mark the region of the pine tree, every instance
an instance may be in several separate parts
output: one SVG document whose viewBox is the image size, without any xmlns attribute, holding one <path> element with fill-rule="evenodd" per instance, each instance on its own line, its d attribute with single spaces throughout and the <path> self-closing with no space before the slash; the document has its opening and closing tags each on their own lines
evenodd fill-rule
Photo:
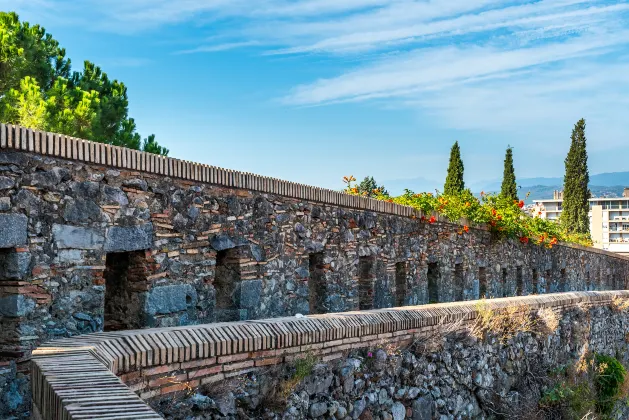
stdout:
<svg viewBox="0 0 629 420">
<path fill-rule="evenodd" d="M 506 198 L 509 198 L 513 200 L 518 200 L 516 180 L 513 163 L 513 159 L 512 148 L 509 146 L 506 151 L 504 162 L 504 168 L 503 179 L 501 189 L 501 195 Z"/>
<path fill-rule="evenodd" d="M 460 149 L 457 140 L 454 144 L 451 149 L 449 164 L 444 190 L 444 195 L 455 195 L 461 193 L 465 188 L 463 176 L 464 174 L 464 166 L 460 154 Z"/>
<path fill-rule="evenodd" d="M 378 185 L 375 179 L 371 176 L 367 176 L 356 186 L 360 195 L 370 197 L 376 197 L 377 195 L 376 191 L 379 191 L 379 193 L 384 195 L 388 195 L 388 191 L 386 189 L 383 185 Z"/>
<path fill-rule="evenodd" d="M 563 208 L 561 218 L 562 225 L 570 232 L 575 233 L 589 234 L 589 206 L 588 199 L 590 195 L 588 188 L 589 178 L 587 163 L 586 138 L 585 133 L 586 124 L 584 119 L 580 119 L 575 125 L 571 137 L 571 146 L 565 161 L 565 166 L 566 170 L 564 179 Z"/>
<path fill-rule="evenodd" d="M 86 60 L 82 71 L 72 71 L 71 62 L 66 56 L 65 50 L 43 27 L 20 21 L 17 14 L 0 12 L 0 122 L 8 122 L 20 125 L 88 139 L 93 141 L 149 151 L 153 153 L 167 154 L 168 150 L 157 143 L 154 136 L 143 141 L 132 118 L 128 114 L 129 101 L 124 83 L 110 79 L 103 69 Z"/>
</svg>

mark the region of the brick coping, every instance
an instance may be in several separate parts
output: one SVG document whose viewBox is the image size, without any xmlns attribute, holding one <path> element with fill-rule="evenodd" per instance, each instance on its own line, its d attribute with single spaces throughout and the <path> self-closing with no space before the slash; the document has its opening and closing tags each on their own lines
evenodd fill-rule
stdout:
<svg viewBox="0 0 629 420">
<path fill-rule="evenodd" d="M 342 357 L 342 351 L 372 345 L 375 339 L 393 340 L 397 337 L 416 337 L 440 324 L 475 320 L 479 301 L 465 301 L 384 309 L 292 317 L 152 329 L 97 333 L 56 340 L 45 344 L 33 352 L 32 382 L 34 409 L 44 419 L 103 419 L 110 418 L 161 419 L 119 376 L 125 377 L 125 373 L 153 371 L 159 366 L 175 366 L 175 370 L 203 366 L 203 360 L 211 360 L 206 365 L 218 363 L 217 369 L 204 369 L 212 374 L 203 380 L 194 382 L 196 386 L 251 371 L 250 367 L 281 363 L 313 349 L 319 349 L 324 361 Z M 615 297 L 629 298 L 629 291 L 607 291 L 574 292 L 492 299 L 484 301 L 490 310 L 525 305 L 531 309 L 552 308 L 556 310 L 581 304 L 596 306 L 608 305 Z M 272 359 L 262 359 L 260 364 L 251 360 L 257 357 L 272 357 Z M 148 393 L 145 398 L 157 395 Z"/>
</svg>

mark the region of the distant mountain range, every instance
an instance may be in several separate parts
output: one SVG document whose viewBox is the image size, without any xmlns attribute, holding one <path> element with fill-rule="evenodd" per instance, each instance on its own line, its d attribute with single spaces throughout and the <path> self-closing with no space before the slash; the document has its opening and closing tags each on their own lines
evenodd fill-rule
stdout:
<svg viewBox="0 0 629 420">
<path fill-rule="evenodd" d="M 621 197 L 625 186 L 629 187 L 629 172 L 613 172 L 590 175 L 590 186 L 593 196 L 598 197 L 604 196 L 609 197 Z M 541 177 L 535 178 L 526 178 L 518 179 L 517 183 L 520 189 L 519 195 L 523 200 L 528 191 L 530 194 L 527 203 L 531 203 L 533 199 L 544 199 L 553 198 L 553 190 L 561 190 L 563 187 L 563 177 L 549 177 L 547 178 Z M 435 181 L 424 178 L 414 178 L 412 179 L 387 181 L 383 183 L 388 190 L 393 195 L 397 195 L 402 194 L 405 188 L 418 192 L 423 191 L 428 191 L 432 192 L 435 188 L 442 189 L 442 185 L 437 186 Z M 500 192 L 501 180 L 492 180 L 474 183 L 468 186 L 476 193 L 485 192 Z"/>
</svg>

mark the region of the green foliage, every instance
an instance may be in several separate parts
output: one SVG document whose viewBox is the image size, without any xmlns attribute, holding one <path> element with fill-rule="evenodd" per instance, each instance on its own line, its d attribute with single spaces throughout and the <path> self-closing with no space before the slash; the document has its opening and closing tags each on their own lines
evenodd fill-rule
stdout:
<svg viewBox="0 0 629 420">
<path fill-rule="evenodd" d="M 311 353 L 307 353 L 304 357 L 299 359 L 295 360 L 294 364 L 295 370 L 293 375 L 293 379 L 300 381 L 304 379 L 312 373 L 313 369 L 317 362 L 317 358 Z"/>
<path fill-rule="evenodd" d="M 575 125 L 571 137 L 571 146 L 568 154 L 565 160 L 565 170 L 563 198 L 563 208 L 561 216 L 561 222 L 567 231 L 586 235 L 589 234 L 589 205 L 588 201 L 590 194 L 588 189 L 589 175 L 587 164 L 587 156 L 585 130 L 586 124 L 584 119 L 580 119 Z"/>
<path fill-rule="evenodd" d="M 612 413 L 615 405 L 620 398 L 621 388 L 624 382 L 627 371 L 622 364 L 615 358 L 601 354 L 595 354 L 594 358 L 596 374 L 595 379 L 596 388 L 598 396 L 597 405 L 598 411 L 602 414 L 608 415 Z"/>
<path fill-rule="evenodd" d="M 94 91 L 85 91 L 79 88 L 73 87 L 66 79 L 58 78 L 52 87 L 47 93 L 48 97 L 47 103 L 48 107 L 48 120 L 47 129 L 54 132 L 63 133 L 82 138 L 91 139 L 93 134 L 92 128 L 97 118 L 100 99 L 98 92 Z"/>
<path fill-rule="evenodd" d="M 383 194 L 389 195 L 384 186 L 379 186 L 373 177 L 367 175 L 359 184 L 354 187 L 358 195 L 369 197 L 373 198 Z"/>
<path fill-rule="evenodd" d="M 46 111 L 46 104 L 38 84 L 34 78 L 27 76 L 20 83 L 19 89 L 10 89 L 4 98 L 0 102 L 0 113 L 8 123 L 20 123 L 27 128 L 38 129 L 42 129 L 45 127 Z"/>
<path fill-rule="evenodd" d="M 596 411 L 596 405 L 597 401 L 595 392 L 589 382 L 584 380 L 574 383 L 571 380 L 565 379 L 556 384 L 545 392 L 540 400 L 539 405 L 543 408 L 561 412 L 561 417 L 570 420 L 582 420 Z"/>
<path fill-rule="evenodd" d="M 499 238 L 514 238 L 523 243 L 533 242 L 551 248 L 560 241 L 572 242 L 587 246 L 592 245 L 588 235 L 580 235 L 567 232 L 562 226 L 554 221 L 530 216 L 523 210 L 524 202 L 506 198 L 501 195 L 488 195 L 482 192 L 480 200 L 473 195 L 469 189 L 465 189 L 458 193 L 452 194 L 415 193 L 407 189 L 403 195 L 396 197 L 391 197 L 384 193 L 379 193 L 373 198 L 412 207 L 429 215 L 434 212 L 438 213 L 453 223 L 458 223 L 462 217 L 475 224 L 488 225 L 493 234 Z M 344 177 L 344 181 L 347 185 L 344 191 L 349 194 L 360 195 L 358 188 L 352 184 L 356 179 L 352 176 Z M 423 221 L 430 223 L 436 222 L 436 218 L 422 216 Z M 469 230 L 469 226 L 463 226 L 459 233 L 463 234 Z"/>
<path fill-rule="evenodd" d="M 31 128 L 42 129 L 91 140 L 166 155 L 169 150 L 156 143 L 154 134 L 143 140 L 137 132 L 134 120 L 128 116 L 128 101 L 126 85 L 110 78 L 97 66 L 86 60 L 82 72 L 71 72 L 71 63 L 57 41 L 41 27 L 20 21 L 17 14 L 0 12 L 0 121 L 17 124 Z"/>
<path fill-rule="evenodd" d="M 501 195 L 505 198 L 513 200 L 519 200 L 517 190 L 516 180 L 513 163 L 513 158 L 512 147 L 507 147 L 504 163 L 504 168 L 503 179 L 501 189 Z"/>
<path fill-rule="evenodd" d="M 451 149 L 449 164 L 444 190 L 444 194 L 449 195 L 455 195 L 462 192 L 465 188 L 463 174 L 464 176 L 464 166 L 461 158 L 459 145 L 457 140 L 454 144 Z"/>
<path fill-rule="evenodd" d="M 581 420 L 587 415 L 596 413 L 598 418 L 610 419 L 615 418 L 613 414 L 616 404 L 627 396 L 625 387 L 626 369 L 617 359 L 613 357 L 595 353 L 584 358 L 571 368 L 559 371 L 551 372 L 551 377 L 555 377 L 555 384 L 544 392 L 539 404 L 544 410 L 558 412 L 562 418 Z"/>
<path fill-rule="evenodd" d="M 151 134 L 148 138 L 144 139 L 142 146 L 142 150 L 146 152 L 162 155 L 168 155 L 169 150 L 158 144 L 155 140 L 155 135 Z"/>
</svg>

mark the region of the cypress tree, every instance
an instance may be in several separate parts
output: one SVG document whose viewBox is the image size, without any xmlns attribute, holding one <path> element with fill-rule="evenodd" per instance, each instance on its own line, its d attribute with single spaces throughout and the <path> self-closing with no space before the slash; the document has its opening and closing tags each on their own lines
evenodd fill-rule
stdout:
<svg viewBox="0 0 629 420">
<path fill-rule="evenodd" d="M 588 188 L 589 178 L 587 163 L 586 138 L 585 133 L 586 124 L 584 119 L 580 119 L 575 125 L 571 137 L 571 146 L 565 161 L 565 169 L 566 169 L 564 181 L 563 204 L 561 219 L 563 226 L 570 232 L 576 233 L 589 234 L 589 206 L 588 199 L 590 195 Z"/>
<path fill-rule="evenodd" d="M 518 200 L 517 189 L 515 174 L 513 164 L 513 159 L 512 148 L 509 146 L 506 151 L 504 162 L 504 168 L 503 179 L 501 189 L 501 195 L 506 198 L 509 198 L 513 200 Z"/>
<path fill-rule="evenodd" d="M 444 190 L 444 194 L 449 195 L 455 195 L 461 193 L 465 188 L 463 176 L 464 174 L 464 166 L 460 154 L 460 149 L 457 140 L 454 144 L 451 149 L 449 164 Z"/>
</svg>

